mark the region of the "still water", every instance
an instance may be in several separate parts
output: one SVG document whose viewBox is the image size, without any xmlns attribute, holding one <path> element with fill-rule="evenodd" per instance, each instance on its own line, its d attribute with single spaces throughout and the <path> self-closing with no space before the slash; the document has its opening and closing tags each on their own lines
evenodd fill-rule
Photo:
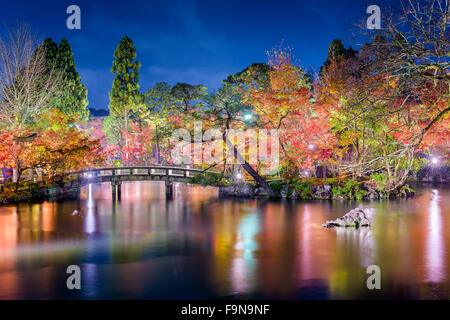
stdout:
<svg viewBox="0 0 450 320">
<path fill-rule="evenodd" d="M 218 200 L 217 189 L 176 184 L 173 201 L 165 201 L 163 182 L 134 182 L 123 184 L 121 202 L 112 203 L 110 184 L 91 185 L 82 189 L 79 199 L 0 207 L 0 299 L 201 299 L 205 298 L 272 299 L 363 299 L 390 298 L 413 299 L 450 299 L 450 189 L 446 187 L 420 187 L 415 198 L 407 200 L 364 202 L 306 202 L 251 200 Z M 356 206 L 370 209 L 373 215 L 373 227 L 364 229 L 325 229 L 320 226 L 327 220 L 337 218 Z M 68 290 L 66 285 L 68 265 L 78 265 L 81 269 L 81 290 Z M 366 267 L 377 264 L 381 270 L 381 290 L 368 290 Z"/>
</svg>

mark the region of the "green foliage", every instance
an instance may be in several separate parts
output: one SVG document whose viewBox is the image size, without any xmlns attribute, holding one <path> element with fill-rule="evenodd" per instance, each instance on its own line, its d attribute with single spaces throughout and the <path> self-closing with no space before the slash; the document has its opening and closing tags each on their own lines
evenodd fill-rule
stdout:
<svg viewBox="0 0 450 320">
<path fill-rule="evenodd" d="M 307 180 L 299 180 L 295 183 L 294 188 L 295 192 L 300 195 L 301 199 L 303 199 L 308 200 L 313 198 L 313 184 L 311 181 Z"/>
<path fill-rule="evenodd" d="M 207 100 L 207 105 L 204 112 L 206 118 L 214 122 L 216 126 L 224 126 L 223 130 L 228 129 L 226 126 L 232 127 L 242 123 L 239 120 L 241 115 L 252 110 L 252 108 L 242 102 L 242 96 L 239 91 L 238 87 L 234 86 L 230 84 L 224 83 L 224 86 L 219 89 L 217 93 L 210 95 Z"/>
<path fill-rule="evenodd" d="M 382 191 L 384 188 L 388 183 L 389 178 L 388 177 L 385 173 L 373 173 L 375 174 L 371 174 L 370 179 L 375 183 L 377 191 Z"/>
<path fill-rule="evenodd" d="M 114 116 L 110 115 L 110 116 L 104 118 L 103 123 L 102 121 L 103 131 L 109 144 L 113 145 L 117 145 L 120 143 L 121 135 L 122 118 L 118 116 Z"/>
<path fill-rule="evenodd" d="M 172 88 L 171 93 L 176 102 L 176 105 L 180 111 L 186 112 L 201 107 L 203 104 L 202 99 L 207 96 L 207 90 L 206 86 L 202 85 L 192 85 L 184 83 L 178 83 Z"/>
<path fill-rule="evenodd" d="M 176 100 L 172 93 L 172 88 L 167 82 L 161 82 L 156 84 L 144 94 L 144 103 L 139 116 L 145 123 L 149 124 L 154 132 L 153 142 L 156 147 L 156 163 L 161 163 L 161 157 L 160 152 L 161 146 L 171 135 L 174 128 L 172 121 L 170 121 L 170 117 L 176 110 L 175 108 Z"/>
<path fill-rule="evenodd" d="M 268 182 L 269 186 L 279 195 L 282 189 L 284 184 L 282 180 L 276 180 Z"/>
<path fill-rule="evenodd" d="M 252 87 L 264 90 L 270 86 L 270 78 L 269 73 L 272 68 L 268 64 L 264 63 L 254 63 L 246 68 L 240 72 L 228 76 L 223 82 L 224 85 L 228 84 L 230 85 L 237 86 L 241 88 L 245 88 Z"/>
<path fill-rule="evenodd" d="M 78 122 L 85 123 L 89 118 L 89 111 L 87 108 L 88 103 L 87 94 L 87 88 L 82 84 L 80 75 L 77 71 L 71 47 L 66 38 L 63 38 L 58 46 L 52 39 L 48 38 L 41 44 L 45 51 L 48 71 L 45 76 L 49 76 L 50 72 L 53 72 L 55 77 L 59 78 L 57 94 L 52 99 L 52 105 L 55 106 L 64 113 Z"/>
<path fill-rule="evenodd" d="M 320 69 L 320 73 L 322 73 L 331 63 L 331 61 L 338 59 L 342 59 L 340 58 L 347 59 L 352 58 L 357 56 L 358 52 L 351 47 L 350 46 L 347 50 L 340 39 L 334 39 L 331 43 L 328 50 L 328 53 L 326 61 L 324 62 Z"/>
<path fill-rule="evenodd" d="M 411 196 L 410 195 L 415 193 L 415 190 L 408 185 L 405 185 L 401 187 L 399 191 L 400 195 L 400 196 L 405 197 Z"/>
<path fill-rule="evenodd" d="M 205 173 L 198 174 L 194 177 L 190 178 L 189 183 L 194 184 L 199 184 L 203 186 L 221 186 L 228 185 L 230 182 L 225 177 L 222 173 L 204 172 Z"/>
<path fill-rule="evenodd" d="M 347 181 L 343 182 L 333 185 L 331 190 L 333 196 L 342 196 L 347 199 L 353 199 L 362 200 L 363 198 L 367 193 L 367 191 L 362 189 L 361 186 L 361 182 L 360 182 L 353 180 L 345 180 Z"/>
<path fill-rule="evenodd" d="M 110 108 L 110 117 L 107 127 L 108 129 L 105 133 L 110 141 L 116 141 L 122 138 L 121 134 L 122 130 L 128 130 L 128 123 L 131 111 L 137 112 L 142 99 L 139 90 L 139 71 L 141 64 L 136 59 L 137 56 L 136 49 L 131 39 L 125 36 L 121 40 L 114 54 L 114 59 L 111 71 L 115 76 L 112 88 L 109 95 L 110 99 L 109 110 Z"/>
</svg>

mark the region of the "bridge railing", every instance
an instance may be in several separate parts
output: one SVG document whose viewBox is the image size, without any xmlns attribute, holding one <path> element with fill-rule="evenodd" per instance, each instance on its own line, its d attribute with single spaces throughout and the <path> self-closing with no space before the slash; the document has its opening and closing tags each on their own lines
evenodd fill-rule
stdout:
<svg viewBox="0 0 450 320">
<path fill-rule="evenodd" d="M 154 176 L 156 177 L 161 176 L 184 178 L 190 178 L 194 177 L 198 174 L 204 172 L 204 170 L 198 169 L 180 167 L 162 166 L 134 166 L 132 167 L 119 167 L 99 168 L 88 170 L 73 172 L 66 174 L 69 176 L 74 176 L 79 179 L 88 178 L 122 176 Z"/>
</svg>

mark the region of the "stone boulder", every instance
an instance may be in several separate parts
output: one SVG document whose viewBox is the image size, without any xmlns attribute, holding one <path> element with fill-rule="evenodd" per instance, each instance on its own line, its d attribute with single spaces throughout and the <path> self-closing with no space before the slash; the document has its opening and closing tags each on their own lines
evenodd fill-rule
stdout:
<svg viewBox="0 0 450 320">
<path fill-rule="evenodd" d="M 314 199 L 330 199 L 332 195 L 331 188 L 331 186 L 329 185 L 323 185 L 325 186 L 320 186 L 316 187 L 313 189 L 314 195 Z"/>
<path fill-rule="evenodd" d="M 254 191 L 252 187 L 248 184 L 243 182 L 239 183 L 237 183 L 230 186 L 222 187 L 219 188 L 219 196 L 220 198 L 233 197 L 253 197 L 254 195 Z"/>
<path fill-rule="evenodd" d="M 321 226 L 328 228 L 335 227 L 367 227 L 371 225 L 368 215 L 364 210 L 359 208 L 355 208 L 343 216 L 333 221 L 328 221 Z"/>
</svg>

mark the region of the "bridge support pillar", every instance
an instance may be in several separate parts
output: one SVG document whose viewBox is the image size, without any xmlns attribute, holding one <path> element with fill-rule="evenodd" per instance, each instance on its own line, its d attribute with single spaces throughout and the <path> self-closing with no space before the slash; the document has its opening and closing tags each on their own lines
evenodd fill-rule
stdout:
<svg viewBox="0 0 450 320">
<path fill-rule="evenodd" d="M 167 199 L 169 200 L 173 198 L 173 182 L 169 181 L 165 181 L 166 200 Z"/>
<path fill-rule="evenodd" d="M 116 181 L 117 189 L 117 197 L 120 202 L 121 200 L 121 189 L 122 181 L 118 181 L 117 183 Z"/>
<path fill-rule="evenodd" d="M 116 201 L 116 183 L 115 181 L 111 181 L 112 198 L 113 201 Z"/>
</svg>

